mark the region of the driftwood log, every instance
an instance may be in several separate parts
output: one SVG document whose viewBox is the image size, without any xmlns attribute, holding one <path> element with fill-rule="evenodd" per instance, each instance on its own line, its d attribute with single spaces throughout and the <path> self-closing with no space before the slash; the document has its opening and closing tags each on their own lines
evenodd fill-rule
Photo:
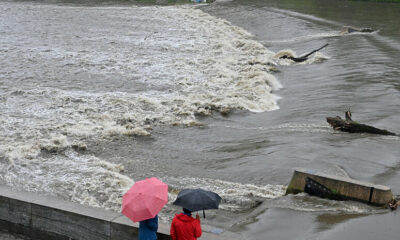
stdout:
<svg viewBox="0 0 400 240">
<path fill-rule="evenodd" d="M 344 27 L 341 32 L 343 34 L 347 34 L 355 32 L 370 33 L 377 31 L 371 28 L 362 28 L 348 27 Z"/>
<path fill-rule="evenodd" d="M 351 133 L 367 133 L 384 135 L 388 135 L 395 136 L 396 134 L 392 132 L 383 129 L 379 129 L 369 125 L 361 124 L 351 119 L 351 113 L 349 109 L 345 114 L 346 119 L 342 119 L 342 118 L 338 116 L 334 117 L 327 117 L 327 122 L 336 130 L 338 130 Z"/>
<path fill-rule="evenodd" d="M 303 62 L 307 60 L 309 56 L 318 51 L 324 48 L 330 44 L 326 44 L 321 47 L 315 50 L 311 51 L 311 52 L 300 57 L 296 57 L 285 55 L 284 55 L 279 58 L 285 59 L 289 59 L 295 62 Z"/>
</svg>

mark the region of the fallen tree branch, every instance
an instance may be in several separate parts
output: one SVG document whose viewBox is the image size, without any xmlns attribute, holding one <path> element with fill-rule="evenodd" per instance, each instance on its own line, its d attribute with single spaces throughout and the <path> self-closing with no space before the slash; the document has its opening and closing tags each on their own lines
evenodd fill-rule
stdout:
<svg viewBox="0 0 400 240">
<path fill-rule="evenodd" d="M 300 57 L 296 57 L 285 55 L 284 55 L 279 58 L 285 59 L 289 59 L 295 62 L 302 62 L 307 60 L 309 56 L 318 51 L 324 48 L 330 44 L 326 44 L 321 47 L 315 50 L 311 51 L 311 52 Z"/>
<path fill-rule="evenodd" d="M 342 119 L 342 118 L 338 116 L 334 117 L 327 117 L 327 122 L 336 130 L 338 130 L 351 133 L 367 133 L 384 135 L 388 135 L 395 136 L 396 134 L 387 130 L 375 128 L 375 127 L 363 124 L 361 124 L 351 119 L 351 113 L 349 109 L 347 112 L 346 110 L 346 119 Z"/>
</svg>

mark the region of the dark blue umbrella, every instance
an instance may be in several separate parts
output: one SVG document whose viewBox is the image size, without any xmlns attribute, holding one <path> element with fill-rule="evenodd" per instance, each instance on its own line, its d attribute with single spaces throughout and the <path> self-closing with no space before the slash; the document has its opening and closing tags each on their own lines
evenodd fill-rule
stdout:
<svg viewBox="0 0 400 240">
<path fill-rule="evenodd" d="M 173 204 L 187 209 L 193 212 L 196 211 L 203 210 L 203 214 L 205 219 L 205 215 L 204 210 L 211 209 L 218 209 L 221 199 L 221 197 L 216 193 L 198 188 L 199 189 L 184 189 L 180 191 L 177 197 L 177 198 Z"/>
</svg>

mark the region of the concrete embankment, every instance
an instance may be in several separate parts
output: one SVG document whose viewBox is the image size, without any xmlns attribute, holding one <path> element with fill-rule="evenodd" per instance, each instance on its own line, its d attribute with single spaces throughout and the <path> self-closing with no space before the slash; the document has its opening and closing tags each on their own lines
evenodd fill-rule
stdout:
<svg viewBox="0 0 400 240">
<path fill-rule="evenodd" d="M 386 186 L 378 185 L 360 181 L 354 179 L 331 175 L 325 174 L 312 170 L 300 169 L 296 169 L 288 186 L 286 194 L 294 194 L 305 191 L 305 189 L 307 178 L 311 179 L 329 189 L 329 191 L 339 199 L 359 201 L 375 205 L 385 206 L 394 198 L 390 188 Z"/>
<path fill-rule="evenodd" d="M 37 240 L 69 240 L 73 239 L 80 240 L 128 240 L 137 239 L 138 233 L 138 224 L 131 221 L 121 214 L 99 208 L 91 207 L 75 203 L 33 193 L 16 191 L 9 187 L 0 185 L 0 231 L 9 232 L 15 234 L 20 234 L 29 238 Z M 225 232 L 219 235 L 207 232 L 203 232 L 201 239 L 235 239 L 231 233 Z M 163 240 L 172 239 L 169 235 L 169 225 L 160 223 L 158 231 L 158 239 Z"/>
</svg>

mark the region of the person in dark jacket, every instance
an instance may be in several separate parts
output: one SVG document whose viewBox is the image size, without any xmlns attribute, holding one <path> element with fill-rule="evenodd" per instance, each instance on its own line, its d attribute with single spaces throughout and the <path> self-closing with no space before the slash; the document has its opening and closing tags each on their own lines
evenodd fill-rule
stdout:
<svg viewBox="0 0 400 240">
<path fill-rule="evenodd" d="M 156 217 L 150 219 L 144 220 L 139 222 L 139 240 L 157 240 L 158 220 L 158 215 L 154 216 Z"/>
<path fill-rule="evenodd" d="M 194 240 L 202 236 L 202 230 L 200 224 L 200 218 L 198 214 L 197 214 L 195 219 L 191 215 L 191 211 L 187 209 L 183 208 L 183 213 L 177 214 L 175 216 L 172 221 L 170 232 L 170 233 L 172 240 Z"/>
</svg>

